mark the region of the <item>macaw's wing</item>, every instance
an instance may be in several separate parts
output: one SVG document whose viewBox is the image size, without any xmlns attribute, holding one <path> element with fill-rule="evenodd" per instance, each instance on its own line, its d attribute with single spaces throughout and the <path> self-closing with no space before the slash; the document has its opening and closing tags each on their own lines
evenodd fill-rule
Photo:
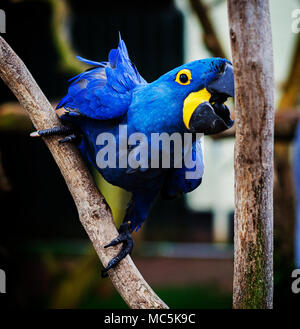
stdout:
<svg viewBox="0 0 300 329">
<path fill-rule="evenodd" d="M 191 150 L 184 156 L 185 160 L 183 158 L 182 168 L 177 168 L 171 169 L 166 177 L 162 190 L 162 197 L 166 199 L 172 199 L 180 196 L 181 194 L 190 192 L 196 189 L 201 183 L 204 170 L 202 149 L 200 140 L 196 140 L 192 145 Z"/>
<path fill-rule="evenodd" d="M 104 120 L 112 119 L 120 117 L 126 113 L 131 102 L 131 96 L 132 90 L 138 85 L 147 83 L 138 72 L 134 64 L 130 61 L 125 43 L 120 37 L 118 48 L 110 50 L 108 62 L 96 62 L 84 59 L 78 56 L 78 59 L 94 67 L 78 75 L 71 79 L 72 83 L 69 88 L 68 93 L 58 104 L 57 109 L 63 108 L 63 110 L 57 110 L 62 119 L 67 119 L 68 116 L 85 116 L 93 119 Z"/>
</svg>

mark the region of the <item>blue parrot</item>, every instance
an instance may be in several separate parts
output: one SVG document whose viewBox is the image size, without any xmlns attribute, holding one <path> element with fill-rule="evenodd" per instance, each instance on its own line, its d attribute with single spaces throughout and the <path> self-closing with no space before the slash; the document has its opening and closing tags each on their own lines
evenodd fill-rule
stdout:
<svg viewBox="0 0 300 329">
<path fill-rule="evenodd" d="M 31 136 L 47 136 L 55 134 L 66 135 L 59 143 L 75 142 L 84 158 L 93 165 L 108 182 L 133 193 L 132 198 L 127 207 L 124 219 L 119 229 L 119 236 L 104 247 L 106 248 L 122 243 L 122 248 L 118 255 L 111 260 L 102 272 L 103 277 L 107 275 L 107 271 L 117 265 L 127 254 L 131 253 L 133 246 L 132 232 L 140 227 L 145 220 L 153 201 L 160 192 L 165 199 L 171 199 L 194 190 L 201 184 L 203 172 L 203 160 L 200 137 L 198 133 L 215 134 L 230 128 L 233 124 L 228 107 L 224 103 L 228 97 L 234 97 L 234 82 L 232 65 L 230 61 L 220 58 L 211 58 L 194 61 L 176 68 L 165 74 L 152 83 L 148 83 L 142 78 L 134 64 L 130 61 L 125 44 L 120 35 L 118 48 L 110 50 L 107 62 L 97 62 L 77 57 L 81 61 L 92 66 L 92 68 L 72 78 L 67 94 L 56 107 L 56 112 L 64 125 L 32 133 Z M 163 133 L 170 135 L 175 133 L 184 136 L 188 133 L 192 136 L 187 152 L 183 145 L 175 155 L 175 141 L 166 152 L 170 159 L 170 166 L 166 167 L 150 152 L 154 134 L 158 135 Z M 115 154 L 112 158 L 116 161 L 116 166 L 99 166 L 98 160 L 107 161 L 101 152 L 109 144 L 99 141 L 99 137 L 107 134 L 116 138 L 112 144 L 115 148 Z M 125 151 L 131 153 L 138 149 L 145 152 L 148 158 L 144 165 L 130 166 L 119 165 Z M 127 136 L 142 134 L 146 139 L 137 141 L 135 145 L 129 144 L 127 137 L 122 137 L 120 127 L 126 127 Z M 180 166 L 175 165 L 177 160 L 185 158 L 186 153 L 190 153 L 190 163 L 185 162 Z M 199 171 L 196 177 L 186 175 L 198 167 Z M 160 156 L 164 151 L 160 142 L 156 148 Z M 150 166 L 155 159 L 157 166 Z M 123 142 L 123 148 L 119 147 Z"/>
</svg>

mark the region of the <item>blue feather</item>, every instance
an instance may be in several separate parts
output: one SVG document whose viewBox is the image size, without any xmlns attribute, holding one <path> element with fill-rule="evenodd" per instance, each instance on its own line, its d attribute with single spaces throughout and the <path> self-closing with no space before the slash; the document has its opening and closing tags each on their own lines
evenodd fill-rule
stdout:
<svg viewBox="0 0 300 329">
<path fill-rule="evenodd" d="M 81 115 L 86 116 L 92 119 L 103 120 L 111 119 L 121 117 L 126 113 L 131 102 L 132 91 L 136 86 L 147 83 L 139 74 L 135 66 L 131 63 L 125 43 L 120 36 L 118 48 L 110 50 L 108 62 L 99 62 L 93 61 L 76 56 L 81 61 L 95 67 L 82 73 L 68 80 L 72 82 L 69 88 L 67 96 L 62 99 L 56 108 L 64 107 L 70 109 L 76 109 Z"/>
<path fill-rule="evenodd" d="M 106 62 L 98 62 L 82 58 L 81 56 L 76 56 L 76 57 L 78 60 L 90 65 L 95 66 L 101 66 L 105 67 L 106 66 Z"/>
</svg>

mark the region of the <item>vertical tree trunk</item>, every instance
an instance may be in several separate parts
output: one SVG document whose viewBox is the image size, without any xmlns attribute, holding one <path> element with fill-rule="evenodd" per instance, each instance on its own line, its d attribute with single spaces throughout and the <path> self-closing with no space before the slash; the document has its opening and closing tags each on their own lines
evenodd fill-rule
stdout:
<svg viewBox="0 0 300 329">
<path fill-rule="evenodd" d="M 274 90 L 272 40 L 268 0 L 228 0 L 229 25 L 235 77 L 235 107 L 236 129 L 235 158 L 235 235 L 233 303 L 233 308 L 272 308 L 273 292 L 273 146 L 274 124 Z"/>
</svg>

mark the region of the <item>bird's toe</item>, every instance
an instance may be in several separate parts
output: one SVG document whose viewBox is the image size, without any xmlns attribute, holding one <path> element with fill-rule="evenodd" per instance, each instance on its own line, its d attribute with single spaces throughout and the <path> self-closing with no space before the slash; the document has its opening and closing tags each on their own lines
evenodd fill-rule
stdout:
<svg viewBox="0 0 300 329">
<path fill-rule="evenodd" d="M 103 247 L 107 248 L 111 246 L 114 246 L 120 243 L 124 243 L 120 251 L 115 257 L 110 260 L 107 266 L 102 271 L 102 278 L 107 277 L 107 272 L 112 268 L 116 267 L 120 261 L 124 258 L 129 254 L 131 254 L 133 247 L 133 241 L 130 230 L 130 223 L 123 223 L 120 228 L 119 231 L 120 232 L 119 236 L 114 239 L 108 244 Z"/>
</svg>

